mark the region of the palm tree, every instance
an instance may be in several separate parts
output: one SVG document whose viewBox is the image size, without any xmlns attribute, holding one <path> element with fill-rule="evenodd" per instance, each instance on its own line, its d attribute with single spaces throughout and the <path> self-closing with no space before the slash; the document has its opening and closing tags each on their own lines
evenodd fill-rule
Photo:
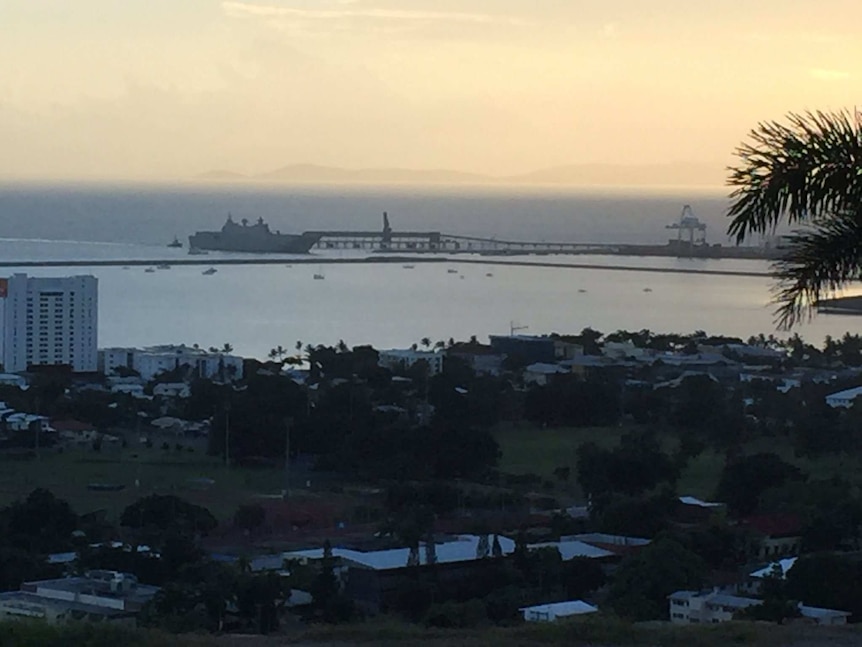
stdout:
<svg viewBox="0 0 862 647">
<path fill-rule="evenodd" d="M 232 353 L 234 349 L 232 345 L 227 342 L 223 344 L 222 348 L 222 352 L 226 354 L 228 354 Z"/>
<path fill-rule="evenodd" d="M 422 346 L 426 348 L 427 350 L 431 345 L 431 339 L 428 337 L 423 337 L 420 342 Z"/>
<path fill-rule="evenodd" d="M 776 315 L 779 326 L 788 329 L 811 314 L 819 299 L 862 277 L 862 125 L 862 114 L 839 111 L 787 115 L 787 123 L 763 122 L 749 133 L 750 141 L 737 148 L 738 165 L 730 168 L 728 184 L 732 187 L 729 234 L 739 243 L 751 235 L 772 233 L 782 223 L 802 226 L 787 237 L 786 251 L 774 264 Z"/>
</svg>

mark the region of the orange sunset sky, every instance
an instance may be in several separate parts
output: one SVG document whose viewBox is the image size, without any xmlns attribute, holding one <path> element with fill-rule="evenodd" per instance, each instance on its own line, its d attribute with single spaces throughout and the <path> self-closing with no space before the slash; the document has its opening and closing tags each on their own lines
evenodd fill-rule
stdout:
<svg viewBox="0 0 862 647">
<path fill-rule="evenodd" d="M 496 175 L 513 174 L 556 165 L 596 163 L 647 164 L 687 161 L 724 167 L 737 144 L 759 120 L 778 118 L 789 111 L 862 107 L 862 3 L 857 0 L 594 0 L 3 0 L 0 4 L 0 178 L 55 179 L 182 179 L 216 167 L 252 174 L 299 162 L 353 167 L 449 168 Z"/>
</svg>

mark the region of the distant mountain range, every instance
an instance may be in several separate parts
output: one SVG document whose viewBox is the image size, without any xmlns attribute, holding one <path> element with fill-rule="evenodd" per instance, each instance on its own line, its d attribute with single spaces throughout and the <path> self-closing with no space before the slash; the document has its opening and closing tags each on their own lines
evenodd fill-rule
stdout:
<svg viewBox="0 0 862 647">
<path fill-rule="evenodd" d="M 673 163 L 648 165 L 582 164 L 552 167 L 523 174 L 507 176 L 492 176 L 446 169 L 432 169 L 378 168 L 350 169 L 309 164 L 288 165 L 272 171 L 253 175 L 245 175 L 227 170 L 212 170 L 197 176 L 196 180 L 213 181 L 257 181 L 298 184 L 427 184 L 450 185 L 552 185 L 587 186 L 718 186 L 724 183 L 724 172 L 721 166 L 701 163 Z"/>
</svg>

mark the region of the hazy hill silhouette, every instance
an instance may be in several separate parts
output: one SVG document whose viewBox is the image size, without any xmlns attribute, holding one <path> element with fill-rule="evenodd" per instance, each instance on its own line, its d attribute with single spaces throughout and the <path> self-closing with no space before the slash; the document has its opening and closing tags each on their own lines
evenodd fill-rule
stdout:
<svg viewBox="0 0 862 647">
<path fill-rule="evenodd" d="M 723 184 L 724 172 L 720 164 L 680 163 L 645 165 L 579 164 L 553 167 L 510 176 L 492 176 L 447 169 L 374 168 L 352 169 L 311 164 L 288 165 L 275 170 L 254 175 L 245 175 L 225 170 L 214 170 L 200 175 L 195 179 L 215 181 L 241 181 L 246 180 L 300 184 L 385 184 L 514 185 L 606 186 L 703 186 Z"/>
</svg>

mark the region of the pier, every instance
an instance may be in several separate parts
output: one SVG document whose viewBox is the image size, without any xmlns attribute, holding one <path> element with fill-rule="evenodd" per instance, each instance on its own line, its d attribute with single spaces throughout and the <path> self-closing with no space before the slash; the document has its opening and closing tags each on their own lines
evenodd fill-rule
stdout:
<svg viewBox="0 0 862 647">
<path fill-rule="evenodd" d="M 648 245 L 555 241 L 519 241 L 444 233 L 439 231 L 396 231 L 392 229 L 387 212 L 383 214 L 383 229 L 376 231 L 308 231 L 303 234 L 318 239 L 313 249 L 326 250 L 363 250 L 375 252 L 432 253 L 496 255 L 548 255 L 552 254 L 587 255 L 657 256 L 687 258 L 734 258 L 773 259 L 781 255 L 777 248 L 757 247 L 730 247 L 706 244 L 705 226 L 692 215 L 690 207 L 686 204 L 679 224 L 675 223 L 667 228 L 678 230 L 679 235 L 664 245 Z M 681 235 L 684 231 L 690 233 L 686 238 Z"/>
</svg>

